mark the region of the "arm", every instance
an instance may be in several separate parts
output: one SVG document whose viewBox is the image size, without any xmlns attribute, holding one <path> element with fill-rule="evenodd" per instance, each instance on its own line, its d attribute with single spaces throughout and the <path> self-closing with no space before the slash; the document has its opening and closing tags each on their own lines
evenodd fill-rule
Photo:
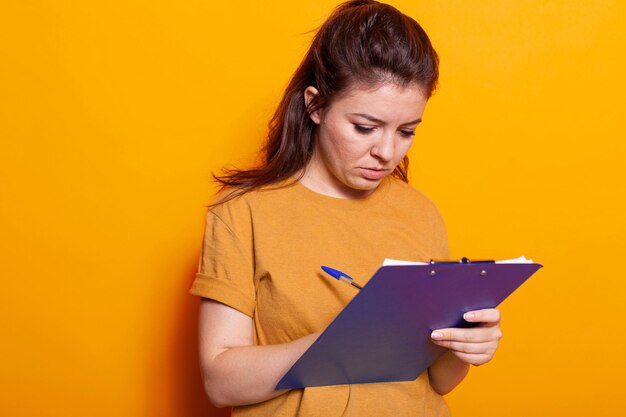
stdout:
<svg viewBox="0 0 626 417">
<path fill-rule="evenodd" d="M 485 309 L 466 313 L 464 317 L 465 321 L 480 323 L 479 327 L 463 329 L 445 329 L 435 330 L 431 336 L 433 343 L 448 348 L 448 352 L 441 356 L 428 370 L 431 385 L 436 392 L 443 395 L 451 391 L 464 379 L 469 370 L 469 364 L 478 366 L 490 361 L 495 353 L 502 335 L 500 327 L 500 312 L 496 309 Z"/>
<path fill-rule="evenodd" d="M 282 394 L 288 390 L 275 391 L 274 387 L 292 365 L 315 340 L 320 333 L 315 333 L 289 343 L 267 346 L 253 346 L 253 320 L 248 316 L 230 307 L 210 299 L 202 298 L 200 307 L 199 326 L 199 337 L 200 359 L 206 393 L 213 404 L 219 407 L 250 404 L 264 401 Z"/>
</svg>

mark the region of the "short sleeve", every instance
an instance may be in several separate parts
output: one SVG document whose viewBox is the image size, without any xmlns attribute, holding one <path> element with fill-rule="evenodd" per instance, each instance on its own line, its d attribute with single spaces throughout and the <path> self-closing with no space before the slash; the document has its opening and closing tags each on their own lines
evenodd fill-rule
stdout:
<svg viewBox="0 0 626 417">
<path fill-rule="evenodd" d="M 226 221 L 210 209 L 207 214 L 202 249 L 200 257 L 198 270 L 190 290 L 191 294 L 215 300 L 231 307 L 253 318 L 255 304 L 254 269 L 252 251 L 252 241 L 245 229 L 245 222 L 235 222 L 232 216 L 227 216 Z M 238 228 L 243 230 L 236 230 L 234 226 L 236 223 Z"/>
</svg>

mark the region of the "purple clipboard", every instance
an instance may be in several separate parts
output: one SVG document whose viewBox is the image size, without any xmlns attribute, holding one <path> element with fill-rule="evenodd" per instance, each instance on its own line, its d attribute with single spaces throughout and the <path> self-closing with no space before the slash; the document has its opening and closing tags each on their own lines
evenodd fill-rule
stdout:
<svg viewBox="0 0 626 417">
<path fill-rule="evenodd" d="M 411 266 L 383 266 L 346 306 L 279 382 L 275 389 L 301 388 L 314 386 L 414 380 L 434 362 L 447 349 L 434 345 L 429 338 L 432 330 L 451 327 L 468 327 L 472 325 L 462 319 L 463 313 L 472 310 L 496 307 L 543 265 L 534 263 L 523 264 L 442 264 Z"/>
</svg>

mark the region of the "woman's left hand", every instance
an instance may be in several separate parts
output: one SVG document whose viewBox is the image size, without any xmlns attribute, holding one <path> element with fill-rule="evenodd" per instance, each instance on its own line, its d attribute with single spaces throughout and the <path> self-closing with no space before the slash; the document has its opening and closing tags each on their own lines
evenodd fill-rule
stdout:
<svg viewBox="0 0 626 417">
<path fill-rule="evenodd" d="M 502 335 L 500 327 L 500 313 L 496 308 L 472 311 L 465 313 L 463 317 L 467 322 L 480 323 L 479 326 L 471 328 L 453 328 L 439 329 L 432 332 L 431 337 L 434 344 L 450 349 L 451 353 L 464 362 L 478 366 L 486 363 L 490 361 L 495 353 Z"/>
</svg>

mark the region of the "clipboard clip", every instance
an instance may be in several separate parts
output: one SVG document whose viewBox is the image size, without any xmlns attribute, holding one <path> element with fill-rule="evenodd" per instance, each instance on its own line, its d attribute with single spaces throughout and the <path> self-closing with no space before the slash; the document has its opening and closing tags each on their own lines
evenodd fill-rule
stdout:
<svg viewBox="0 0 626 417">
<path fill-rule="evenodd" d="M 464 257 L 458 260 L 441 260 L 431 259 L 428 264 L 435 265 L 439 265 L 462 264 L 476 264 L 495 263 L 495 261 L 493 260 L 471 260 L 466 257 Z"/>
<path fill-rule="evenodd" d="M 457 261 L 453 260 L 435 260 L 431 259 L 429 264 L 434 266 L 441 265 L 454 265 L 485 264 L 495 264 L 495 260 L 470 260 L 468 257 L 464 257 Z M 431 269 L 430 276 L 436 276 L 437 272 L 435 269 Z M 484 268 L 480 272 L 480 276 L 486 276 L 487 272 Z"/>
</svg>

